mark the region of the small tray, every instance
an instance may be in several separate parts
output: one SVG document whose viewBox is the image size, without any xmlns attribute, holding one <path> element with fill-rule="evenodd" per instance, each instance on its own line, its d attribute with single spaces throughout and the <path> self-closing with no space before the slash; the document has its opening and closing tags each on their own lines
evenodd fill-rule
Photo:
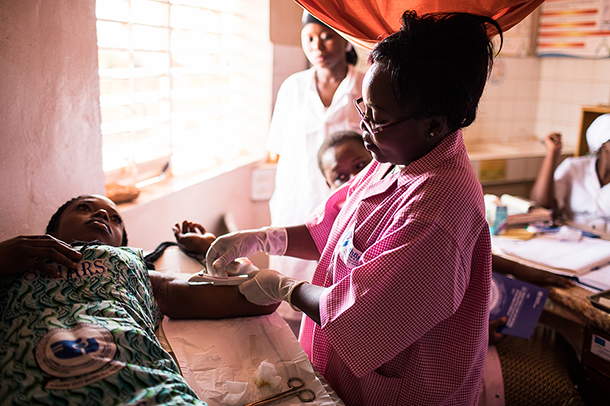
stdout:
<svg viewBox="0 0 610 406">
<path fill-rule="evenodd" d="M 189 277 L 188 282 L 191 285 L 202 285 L 207 284 L 223 286 L 223 285 L 227 285 L 231 286 L 238 285 L 248 280 L 248 274 L 230 276 L 226 277 L 217 276 L 213 276 L 206 273 L 204 269 L 201 271 L 193 274 Z"/>
<path fill-rule="evenodd" d="M 596 294 L 590 295 L 589 298 L 590 301 L 593 306 L 603 311 L 610 313 L 610 290 L 606 290 Z"/>
</svg>

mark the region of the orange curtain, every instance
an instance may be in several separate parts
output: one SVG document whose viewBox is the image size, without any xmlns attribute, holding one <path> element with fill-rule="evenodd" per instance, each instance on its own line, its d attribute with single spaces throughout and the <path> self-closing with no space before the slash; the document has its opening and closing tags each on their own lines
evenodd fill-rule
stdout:
<svg viewBox="0 0 610 406">
<path fill-rule="evenodd" d="M 377 42 L 400 28 L 400 18 L 405 10 L 414 10 L 421 14 L 436 12 L 465 12 L 493 17 L 505 31 L 514 26 L 537 8 L 545 0 L 401 0 L 294 0 L 314 16 L 339 32 L 352 42 L 366 48 L 371 49 Z M 496 33 L 490 32 L 491 36 Z"/>
</svg>

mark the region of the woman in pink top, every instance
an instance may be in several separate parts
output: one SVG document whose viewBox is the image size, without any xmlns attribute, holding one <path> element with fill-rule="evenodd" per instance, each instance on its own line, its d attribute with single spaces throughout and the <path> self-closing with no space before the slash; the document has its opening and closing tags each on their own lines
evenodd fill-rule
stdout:
<svg viewBox="0 0 610 406">
<path fill-rule="evenodd" d="M 414 12 L 404 12 L 401 30 L 381 41 L 370 54 L 370 65 L 363 82 L 363 97 L 354 102 L 362 119 L 361 127 L 366 148 L 371 152 L 375 160 L 352 180 L 336 190 L 327 201 L 304 225 L 286 228 L 270 227 L 219 237 L 207 253 L 208 270 L 220 275 L 233 259 L 259 251 L 320 260 L 311 283 L 299 281 L 272 270 L 252 271 L 250 280 L 240 286 L 240 290 L 251 303 L 266 304 L 284 300 L 306 313 L 299 340 L 313 363 L 347 405 L 474 405 L 477 401 L 487 347 L 491 261 L 491 246 L 481 187 L 473 171 L 464 146 L 461 129 L 472 123 L 493 60 L 493 46 L 486 29 L 501 31 L 493 19 L 467 14 L 432 14 L 419 16 Z"/>
</svg>

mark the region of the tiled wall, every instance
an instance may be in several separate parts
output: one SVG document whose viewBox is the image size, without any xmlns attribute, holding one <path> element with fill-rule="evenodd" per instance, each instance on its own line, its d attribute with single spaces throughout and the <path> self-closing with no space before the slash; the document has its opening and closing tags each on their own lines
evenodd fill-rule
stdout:
<svg viewBox="0 0 610 406">
<path fill-rule="evenodd" d="M 490 143 L 514 141 L 523 141 L 529 139 L 534 132 L 536 120 L 536 110 L 538 98 L 539 68 L 540 61 L 536 58 L 505 58 L 501 57 L 496 59 L 492 74 L 480 104 L 478 115 L 474 124 L 465 130 L 465 138 L 467 143 Z"/>
<path fill-rule="evenodd" d="M 543 136 L 552 131 L 560 131 L 564 136 L 566 142 L 570 141 L 575 144 L 580 128 L 581 107 L 601 104 L 610 105 L 610 59 L 593 60 L 587 59 L 563 58 L 541 58 L 538 108 L 537 112 L 536 133 Z"/>
<path fill-rule="evenodd" d="M 518 58 L 500 57 L 497 62 L 481 103 L 478 117 L 475 123 L 465 131 L 466 143 L 484 143 L 491 142 L 506 143 L 541 138 L 551 131 L 562 132 L 566 144 L 574 146 L 579 129 L 581 107 L 587 105 L 610 104 L 610 59 L 591 60 L 562 57 L 529 58 Z"/>
</svg>

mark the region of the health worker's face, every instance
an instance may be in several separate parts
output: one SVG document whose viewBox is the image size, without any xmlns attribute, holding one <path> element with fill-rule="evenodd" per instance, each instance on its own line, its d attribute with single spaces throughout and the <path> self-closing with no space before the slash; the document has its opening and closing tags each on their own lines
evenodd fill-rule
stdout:
<svg viewBox="0 0 610 406">
<path fill-rule="evenodd" d="M 123 222 L 116 206 L 111 200 L 103 196 L 96 196 L 98 195 L 79 199 L 70 204 L 62 214 L 57 229 L 53 236 L 68 243 L 77 241 L 88 242 L 97 240 L 105 244 L 113 246 L 121 246 L 124 229 Z"/>
<path fill-rule="evenodd" d="M 371 155 L 364 147 L 361 141 L 349 140 L 340 144 L 330 148 L 322 155 L 322 165 L 324 169 L 324 175 L 327 183 L 332 191 L 351 179 L 363 169 L 372 159 Z"/>
<path fill-rule="evenodd" d="M 380 162 L 386 162 L 398 165 L 406 165 L 418 159 L 433 149 L 438 140 L 429 137 L 430 132 L 434 130 L 432 119 L 424 118 L 412 118 L 385 129 L 375 134 L 369 132 L 362 121 L 360 127 L 363 131 L 364 146 L 372 153 L 374 159 Z M 397 122 L 414 113 L 416 109 L 416 103 L 410 103 L 402 109 L 395 97 L 392 88 L 390 74 L 375 62 L 366 72 L 363 82 L 363 102 L 366 109 L 364 113 L 374 128 L 381 125 Z"/>
<path fill-rule="evenodd" d="M 306 56 L 312 65 L 318 68 L 325 68 L 330 69 L 341 64 L 346 64 L 346 53 L 347 41 L 334 31 L 323 25 L 315 23 L 309 23 L 304 26 L 301 32 L 301 38 L 303 50 Z"/>
</svg>

